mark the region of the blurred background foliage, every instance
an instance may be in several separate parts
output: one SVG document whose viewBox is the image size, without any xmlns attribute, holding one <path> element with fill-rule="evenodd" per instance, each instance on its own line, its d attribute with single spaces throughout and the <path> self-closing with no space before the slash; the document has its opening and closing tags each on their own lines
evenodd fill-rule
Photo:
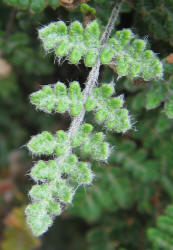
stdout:
<svg viewBox="0 0 173 250">
<path fill-rule="evenodd" d="M 173 249 L 173 208 L 170 206 L 173 202 L 173 119 L 173 67 L 173 0 L 125 0 L 116 24 L 116 29 L 129 28 L 150 42 L 152 48 L 163 61 L 165 72 L 163 80 L 159 81 L 145 82 L 140 79 L 132 82 L 124 78 L 120 79 L 116 84 L 116 91 L 118 95 L 124 93 L 127 107 L 130 111 L 134 124 L 133 129 L 125 135 L 108 134 L 108 138 L 115 150 L 107 164 L 92 163 L 96 176 L 94 183 L 91 187 L 81 188 L 78 192 L 71 207 L 58 218 L 49 232 L 39 239 L 34 238 L 25 223 L 24 208 L 28 201 L 27 193 L 31 184 L 28 174 L 31 166 L 31 157 L 26 150 L 25 145 L 31 136 L 45 129 L 52 131 L 59 129 L 67 129 L 70 122 L 68 115 L 63 116 L 51 116 L 35 110 L 29 102 L 29 94 L 39 89 L 41 85 L 54 83 L 59 80 L 66 83 L 75 80 L 79 81 L 83 88 L 89 71 L 82 62 L 77 66 L 69 65 L 66 61 L 59 65 L 54 59 L 52 55 L 45 55 L 38 39 L 37 29 L 52 21 L 63 20 L 68 24 L 72 21 L 77 19 L 85 24 L 96 17 L 104 27 L 116 1 L 112 0 L 17 0 L 0 0 L 0 7 L 0 195 L 0 250 L 29 250 L 33 249 L 46 250 L 64 250 L 68 249 L 81 250 L 133 250 L 138 249 L 142 250 Z M 116 75 L 116 68 L 110 65 L 101 69 L 100 82 L 110 82 Z M 88 113 L 87 121 L 94 122 L 93 117 Z"/>
</svg>

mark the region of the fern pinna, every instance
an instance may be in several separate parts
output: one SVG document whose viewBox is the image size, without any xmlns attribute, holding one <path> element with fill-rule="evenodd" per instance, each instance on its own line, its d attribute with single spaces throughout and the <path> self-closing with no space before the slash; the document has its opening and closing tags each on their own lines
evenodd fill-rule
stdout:
<svg viewBox="0 0 173 250">
<path fill-rule="evenodd" d="M 44 49 L 48 52 L 54 52 L 58 62 L 65 58 L 72 64 L 78 64 L 83 57 L 86 67 L 92 67 L 85 85 L 83 92 L 78 81 L 71 82 L 68 90 L 64 83 L 59 82 L 45 86 L 40 90 L 32 94 L 30 98 L 31 102 L 38 109 L 48 113 L 63 113 L 68 111 L 72 118 L 72 122 L 68 131 L 59 130 L 54 136 L 50 132 L 45 131 L 31 138 L 27 145 L 28 148 L 33 155 L 42 156 L 42 155 L 51 156 L 52 160 L 46 161 L 40 160 L 36 162 L 31 170 L 30 175 L 36 183 L 31 189 L 29 193 L 32 203 L 26 207 L 26 211 L 27 221 L 35 236 L 39 236 L 46 232 L 53 222 L 54 217 L 61 214 L 63 208 L 72 202 L 74 194 L 80 185 L 87 185 L 91 184 L 95 176 L 91 168 L 91 164 L 88 159 L 106 162 L 112 150 L 111 146 L 106 141 L 106 135 L 102 132 L 94 131 L 94 126 L 88 123 L 84 123 L 85 112 L 93 111 L 95 116 L 95 121 L 101 125 L 107 131 L 120 133 L 124 133 L 132 128 L 131 118 L 128 111 L 124 106 L 124 100 L 123 96 L 115 96 L 114 82 L 109 84 L 104 83 L 99 86 L 98 81 L 99 72 L 101 64 L 115 64 L 117 73 L 117 80 L 121 77 L 126 76 L 131 79 L 142 77 L 147 81 L 153 79 L 162 78 L 163 72 L 162 64 L 154 53 L 149 49 L 146 41 L 137 38 L 130 29 L 125 29 L 118 31 L 110 38 L 111 33 L 120 10 L 121 4 L 113 10 L 107 25 L 103 32 L 97 20 L 92 21 L 84 28 L 80 22 L 76 21 L 72 23 L 68 28 L 63 21 L 54 22 L 44 27 L 39 30 L 39 36 L 43 43 Z M 78 154 L 74 153 L 76 148 L 78 149 Z M 80 156 L 86 160 L 81 161 Z"/>
</svg>

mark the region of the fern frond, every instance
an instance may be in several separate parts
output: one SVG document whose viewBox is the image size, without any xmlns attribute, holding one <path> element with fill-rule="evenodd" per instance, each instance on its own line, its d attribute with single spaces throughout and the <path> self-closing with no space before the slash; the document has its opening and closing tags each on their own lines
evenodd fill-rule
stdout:
<svg viewBox="0 0 173 250">
<path fill-rule="evenodd" d="M 89 162 L 83 162 L 75 153 L 76 147 L 83 159 L 107 162 L 111 149 L 109 143 L 105 141 L 105 135 L 101 132 L 93 132 L 93 126 L 87 123 L 83 123 L 86 111 L 94 111 L 96 121 L 100 124 L 102 123 L 107 130 L 118 132 L 125 132 L 132 127 L 128 110 L 123 107 L 124 101 L 122 96 L 116 97 L 111 97 L 114 93 L 114 87 L 110 84 L 103 84 L 97 88 L 100 66 L 102 64 L 115 63 L 118 76 L 127 76 L 131 78 L 142 76 L 145 79 L 162 78 L 162 65 L 153 52 L 146 49 L 146 45 L 145 41 L 135 38 L 135 35 L 128 29 L 124 29 L 115 33 L 115 36 L 109 39 L 110 34 L 113 28 L 121 6 L 121 2 L 118 8 L 114 8 L 104 32 L 101 35 L 101 31 L 98 22 L 95 20 L 89 23 L 84 30 L 81 23 L 77 21 L 73 22 L 68 28 L 65 23 L 61 21 L 52 23 L 44 27 L 39 30 L 39 36 L 42 41 L 46 51 L 54 51 L 55 55 L 60 59 L 66 57 L 72 63 L 77 64 L 83 57 L 86 66 L 92 67 L 85 85 L 87 85 L 82 92 L 79 83 L 75 81 L 71 83 L 68 91 L 64 83 L 59 82 L 53 86 L 44 86 L 42 89 L 31 95 L 31 102 L 39 109 L 49 113 L 54 112 L 62 113 L 68 111 L 72 116 L 72 121 L 69 129 L 67 132 L 60 130 L 54 135 L 46 131 L 31 138 L 27 145 L 32 154 L 51 156 L 52 160 L 48 161 L 39 161 L 34 165 L 30 175 L 37 183 L 31 189 L 29 194 L 33 203 L 26 208 L 27 220 L 34 234 L 38 236 L 46 232 L 53 222 L 54 217 L 60 214 L 64 207 L 70 204 L 77 189 L 81 185 L 87 185 L 92 183 L 94 176 Z M 40 208 L 40 212 L 37 216 L 35 211 Z"/>
<path fill-rule="evenodd" d="M 152 241 L 155 248 L 155 249 L 159 249 L 164 248 L 162 249 L 172 250 L 173 242 L 173 238 L 172 240 L 173 234 L 173 206 L 171 205 L 169 205 L 166 209 L 166 214 L 164 215 L 160 215 L 157 219 L 157 227 L 155 228 L 149 228 L 147 232 L 148 236 L 148 238 Z"/>
</svg>

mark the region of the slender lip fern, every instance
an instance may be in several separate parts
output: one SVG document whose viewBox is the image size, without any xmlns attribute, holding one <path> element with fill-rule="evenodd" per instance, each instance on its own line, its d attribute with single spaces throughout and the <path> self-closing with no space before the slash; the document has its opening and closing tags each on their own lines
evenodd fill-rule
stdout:
<svg viewBox="0 0 173 250">
<path fill-rule="evenodd" d="M 67 132 L 60 130 L 54 135 L 47 131 L 45 131 L 31 138 L 27 145 L 28 149 L 35 155 L 52 155 L 53 160 L 45 161 L 41 160 L 35 163 L 31 171 L 30 175 L 36 183 L 31 189 L 29 193 L 32 202 L 26 209 L 27 222 L 35 236 L 39 236 L 46 232 L 53 222 L 55 216 L 60 215 L 64 207 L 71 203 L 76 190 L 81 185 L 88 185 L 92 183 L 94 176 L 89 162 L 80 160 L 78 155 L 74 153 L 74 148 L 78 148 L 83 160 L 90 158 L 97 161 L 107 161 L 111 151 L 110 145 L 105 140 L 105 135 L 101 132 L 94 132 L 92 124 L 83 123 L 86 111 L 94 111 L 96 122 L 103 125 L 108 131 L 125 132 L 131 128 L 131 123 L 129 114 L 127 109 L 123 108 L 124 101 L 122 97 L 110 97 L 115 93 L 112 84 L 102 84 L 99 88 L 97 85 L 99 74 L 101 64 L 111 63 L 112 59 L 116 59 L 117 72 L 119 76 L 128 76 L 134 78 L 142 74 L 145 79 L 149 79 L 155 77 L 162 78 L 162 65 L 151 50 L 145 50 L 146 43 L 138 38 L 135 41 L 133 33 L 128 29 L 116 32 L 115 38 L 109 39 L 122 4 L 120 1 L 118 7 L 114 7 L 107 25 L 100 39 L 100 29 L 98 24 L 95 20 L 88 24 L 84 31 L 82 26 L 78 21 L 71 23 L 68 34 L 67 27 L 64 22 L 60 21 L 56 23 L 52 23 L 44 27 L 39 30 L 39 35 L 46 51 L 54 51 L 57 57 L 63 58 L 65 55 L 71 63 L 77 64 L 83 56 L 86 66 L 92 67 L 87 79 L 83 93 L 78 82 L 72 82 L 68 90 L 64 84 L 59 82 L 52 86 L 47 85 L 40 90 L 31 95 L 31 102 L 39 109 L 48 113 L 55 112 L 63 113 L 69 111 L 73 118 L 69 129 Z"/>
</svg>

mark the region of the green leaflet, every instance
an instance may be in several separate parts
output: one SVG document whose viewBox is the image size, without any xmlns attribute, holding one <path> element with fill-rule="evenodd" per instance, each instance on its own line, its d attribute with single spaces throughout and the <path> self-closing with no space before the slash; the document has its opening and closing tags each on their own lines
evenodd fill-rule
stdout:
<svg viewBox="0 0 173 250">
<path fill-rule="evenodd" d="M 42 132 L 42 133 L 32 137 L 28 144 L 27 145 L 28 149 L 34 154 L 41 155 L 43 154 L 48 155 L 53 154 L 54 151 L 56 146 L 56 142 L 54 136 L 53 138 L 52 134 L 46 131 Z"/>
<path fill-rule="evenodd" d="M 72 145 L 78 147 L 80 147 L 80 151 L 83 156 L 86 157 L 90 156 L 92 158 L 96 160 L 102 160 L 104 161 L 108 159 L 110 152 L 109 144 L 106 142 L 104 142 L 104 134 L 100 132 L 101 133 L 91 133 L 92 129 L 92 127 L 90 124 L 84 123 L 86 124 L 83 124 L 77 132 L 77 133 L 73 135 L 72 140 Z"/>
<path fill-rule="evenodd" d="M 63 83 L 59 82 L 53 86 L 53 88 L 50 86 L 45 86 L 40 90 L 36 92 L 31 95 L 31 103 L 33 103 L 39 109 L 49 113 L 53 112 L 65 113 L 63 112 L 69 111 L 73 116 L 77 116 L 80 112 L 82 108 L 82 97 L 81 90 L 80 86 L 78 82 L 72 82 L 70 85 L 68 92 L 66 87 Z"/>
<path fill-rule="evenodd" d="M 97 123 L 103 124 L 107 128 L 106 129 L 117 132 L 123 132 L 123 133 L 130 129 L 132 125 L 131 124 L 130 117 L 127 109 L 123 108 L 124 101 L 122 96 L 110 98 L 113 93 L 114 93 L 114 89 L 112 85 L 106 84 L 102 84 L 100 88 L 94 88 L 92 93 L 88 98 L 86 101 L 85 105 L 84 105 L 86 110 L 89 111 L 94 110 L 95 112 L 95 118 Z"/>
<path fill-rule="evenodd" d="M 95 111 L 95 116 L 96 122 L 104 124 L 107 129 L 113 131 L 118 132 L 125 132 L 131 128 L 131 123 L 129 113 L 124 107 L 123 109 L 124 101 L 122 96 L 116 97 L 111 97 L 114 93 L 114 87 L 110 84 L 103 84 L 98 88 L 94 88 L 91 94 L 87 99 L 85 103 L 83 103 L 83 97 L 82 92 L 80 86 L 78 82 L 75 81 L 69 84 L 71 85 L 68 90 L 64 84 L 59 82 L 52 87 L 50 86 L 45 86 L 40 90 L 36 92 L 31 95 L 31 102 L 39 109 L 49 113 L 54 111 L 55 112 L 63 113 L 67 111 L 71 113 L 74 117 L 75 116 L 79 115 L 83 107 L 88 111 Z"/>
<path fill-rule="evenodd" d="M 156 81 L 152 81 L 148 89 L 148 90 L 145 91 L 146 96 L 145 99 L 145 106 L 148 110 L 153 109 L 159 107 L 163 102 L 164 104 L 164 111 L 166 115 L 169 119 L 172 119 L 173 117 L 173 80 L 172 73 L 173 67 L 170 63 L 169 65 L 165 60 L 163 60 L 163 64 L 165 72 L 165 79 L 163 80 Z"/>
<path fill-rule="evenodd" d="M 146 41 L 141 39 L 137 39 L 130 29 L 124 29 L 120 31 L 116 31 L 114 36 L 108 40 L 107 44 L 104 44 L 99 55 L 100 39 L 101 32 L 97 21 L 95 20 L 89 23 L 84 30 L 81 23 L 75 20 L 68 28 L 65 23 L 61 21 L 52 23 L 44 27 L 39 30 L 39 36 L 43 43 L 43 45 L 46 51 L 54 51 L 56 56 L 60 58 L 65 57 L 71 62 L 69 63 L 77 64 L 83 57 L 86 66 L 91 67 L 95 64 L 98 56 L 99 56 L 102 64 L 107 64 L 111 63 L 115 64 L 117 71 L 118 76 L 127 76 L 131 79 L 141 77 L 147 80 L 162 78 L 163 72 L 163 68 L 162 64 L 154 53 L 150 50 L 146 49 Z"/>
<path fill-rule="evenodd" d="M 159 249 L 160 247 L 166 249 L 172 249 L 173 242 L 172 238 L 173 218 L 173 206 L 171 205 L 169 205 L 166 209 L 166 214 L 162 215 L 160 215 L 157 219 L 157 226 L 154 228 L 150 228 L 147 230 L 147 234 L 150 241 L 152 241 L 153 245 L 156 249 Z"/>
</svg>

